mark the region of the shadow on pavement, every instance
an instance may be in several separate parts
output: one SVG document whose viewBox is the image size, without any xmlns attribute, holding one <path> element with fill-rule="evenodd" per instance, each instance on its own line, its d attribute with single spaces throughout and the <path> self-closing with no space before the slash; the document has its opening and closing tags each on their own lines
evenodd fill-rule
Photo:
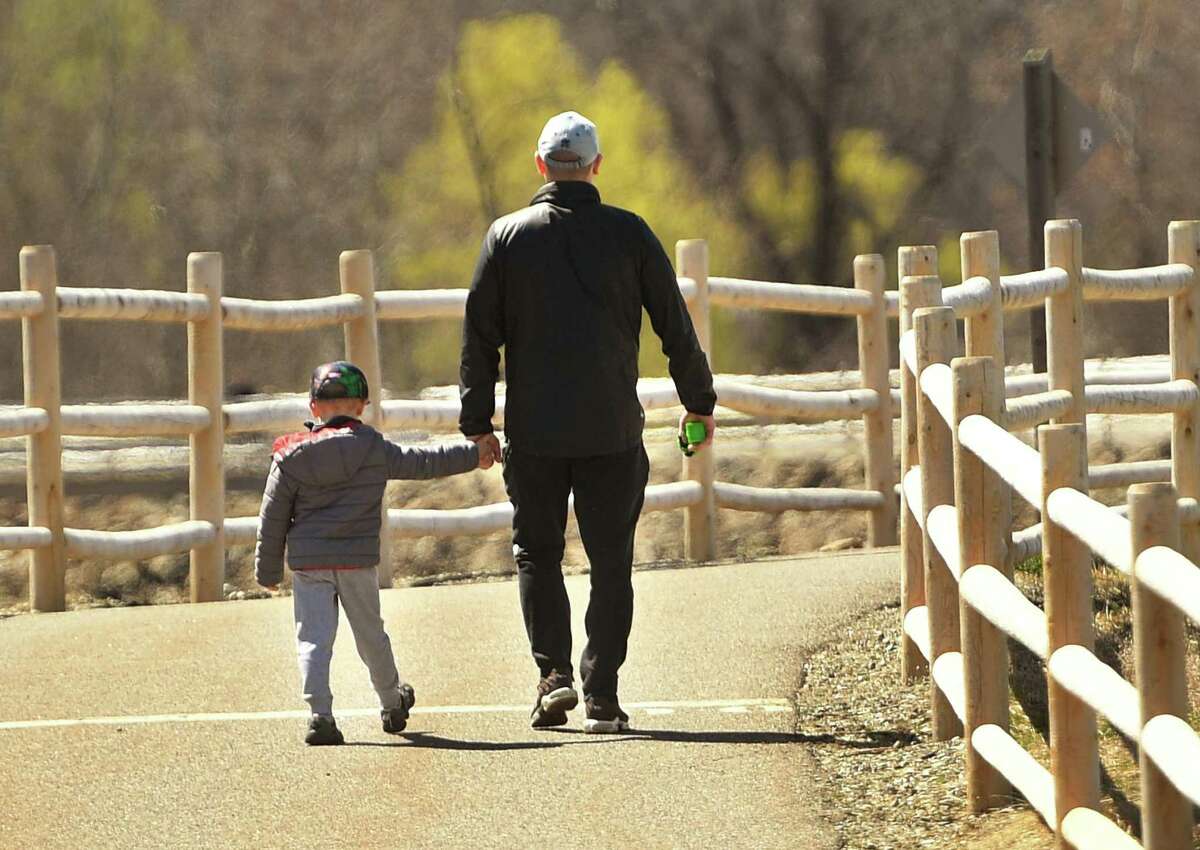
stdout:
<svg viewBox="0 0 1200 850">
<path fill-rule="evenodd" d="M 363 741 L 355 742 L 347 742 L 345 746 L 359 746 L 405 748 L 421 748 L 466 751 L 492 752 L 557 748 L 571 744 L 594 743 L 602 743 L 599 739 L 591 741 L 532 741 L 498 742 L 451 739 L 423 732 L 405 732 L 398 736 L 401 740 L 390 742 Z"/>
<path fill-rule="evenodd" d="M 903 746 L 913 743 L 918 740 L 916 736 L 906 732 L 889 730 L 876 732 L 869 732 L 859 738 L 840 737 L 829 734 L 812 734 L 757 731 L 704 731 L 700 732 L 667 730 L 632 729 L 626 732 L 602 737 L 598 739 L 615 742 L 624 741 L 650 741 L 676 743 L 751 744 L 831 744 L 853 749 L 878 749 L 889 748 L 898 742 Z M 560 734 L 583 735 L 582 730 L 571 728 L 555 728 L 544 731 Z"/>
<path fill-rule="evenodd" d="M 589 735 L 579 728 L 561 727 L 539 730 L 543 734 L 554 736 L 570 736 L 573 740 L 557 740 L 500 742 L 452 739 L 424 732 L 407 732 L 400 735 L 401 740 L 390 742 L 363 741 L 347 742 L 346 746 L 388 747 L 397 748 L 413 747 L 448 750 L 490 752 L 548 749 L 571 745 L 635 742 L 727 744 L 830 744 L 852 749 L 887 749 L 899 742 L 902 746 L 915 742 L 917 737 L 906 732 L 891 731 L 869 732 L 858 738 L 839 737 L 834 735 L 756 731 L 692 731 L 636 729 L 608 735 Z"/>
</svg>

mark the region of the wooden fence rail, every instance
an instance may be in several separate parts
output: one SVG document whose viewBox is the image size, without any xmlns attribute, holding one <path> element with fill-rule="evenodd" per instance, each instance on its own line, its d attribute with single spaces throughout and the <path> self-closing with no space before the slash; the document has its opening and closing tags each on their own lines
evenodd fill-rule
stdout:
<svg viewBox="0 0 1200 850">
<path fill-rule="evenodd" d="M 1200 622 L 1200 568 L 1196 564 L 1197 479 L 1200 336 L 1195 267 L 1200 264 L 1200 222 L 1171 223 L 1167 266 L 1105 272 L 1082 267 L 1079 222 L 1046 223 L 1047 271 L 999 279 L 1005 309 L 1046 304 L 1049 374 L 1003 384 L 1003 354 L 955 358 L 954 307 L 932 307 L 938 295 L 928 284 L 910 313 L 912 330 L 900 337 L 904 423 L 914 411 L 921 437 L 903 475 L 904 508 L 924 531 L 924 550 L 901 546 L 904 582 L 924 581 L 924 587 L 903 593 L 902 628 L 929 666 L 933 735 L 944 738 L 961 722 L 965 740 L 967 795 L 972 809 L 981 811 L 1006 801 L 1008 782 L 1022 793 L 1057 834 L 1060 847 L 1183 850 L 1192 846 L 1194 804 L 1200 803 L 1200 738 L 1189 724 L 1185 669 L 1184 617 Z M 1085 372 L 1081 353 L 1083 300 L 1168 300 L 1171 319 L 1171 374 L 1130 371 L 1116 380 Z M 1000 632 L 1022 643 L 1046 663 L 1051 757 L 1049 769 L 1037 763 L 1008 732 L 1008 657 Z M 1171 460 L 1087 467 L 1086 414 L 1168 413 L 1174 422 Z M 1094 655 L 1091 569 L 1096 557 L 1128 576 L 1132 586 L 1136 687 Z M 1142 808 L 1140 844 L 1100 813 L 1098 715 L 1139 744 Z M 1041 552 L 1045 611 L 1029 601 L 1012 581 L 1013 562 Z M 1041 513 L 1041 524 L 1012 534 L 1003 502 L 1007 493 L 1017 494 Z M 1106 506 L 1089 496 L 1089 488 L 1129 487 L 1127 511 Z M 1036 426 L 1037 449 L 1010 433 Z M 900 674 L 908 681 L 921 666 L 904 657 Z M 971 311 L 967 311 L 967 354 L 971 352 Z M 1008 405 L 984 402 L 1009 396 Z"/>
<path fill-rule="evenodd" d="M 53 248 L 39 245 L 21 251 L 21 292 L 0 293 L 0 319 L 21 319 L 24 350 L 25 405 L 0 411 L 0 437 L 27 436 L 29 526 L 0 530 L 0 550 L 30 550 L 31 606 L 37 612 L 64 608 L 66 557 L 139 559 L 185 551 L 190 553 L 190 597 L 194 602 L 222 599 L 226 546 L 254 542 L 256 517 L 225 517 L 225 435 L 291 429 L 308 415 L 306 396 L 249 402 L 224 402 L 224 331 L 276 332 L 342 326 L 347 357 L 362 366 L 374 387 L 383 387 L 377 322 L 462 317 L 466 290 L 376 291 L 373 255 L 368 251 L 346 251 L 340 257 L 340 294 L 299 300 L 263 300 L 224 296 L 222 255 L 198 252 L 187 259 L 187 291 L 57 286 Z M 883 259 L 875 254 L 855 258 L 853 288 L 763 282 L 708 276 L 707 244 L 691 239 L 677 245 L 678 282 L 703 346 L 711 356 L 709 310 L 715 305 L 748 309 L 811 312 L 856 320 L 859 342 L 860 388 L 817 392 L 777 389 L 722 379 L 715 384 L 722 408 L 754 416 L 802 421 L 862 420 L 866 489 L 756 488 L 716 480 L 712 450 L 683 462 L 683 481 L 647 488 L 645 511 L 686 510 L 684 557 L 697 561 L 714 557 L 717 509 L 774 512 L 797 510 L 854 510 L 868 513 L 870 545 L 895 543 L 897 508 L 891 422 L 899 412 L 899 395 L 889 386 L 887 321 L 899 305 L 886 291 Z M 189 438 L 189 521 L 157 528 L 118 532 L 68 528 L 65 522 L 61 460 L 63 435 Z M 61 319 L 174 322 L 187 325 L 189 398 L 183 403 L 61 404 L 58 324 Z M 382 562 L 388 563 L 389 538 L 493 533 L 511 524 L 511 509 L 502 504 L 441 511 L 388 510 L 382 533 Z M 368 422 L 384 429 L 456 430 L 459 412 L 458 400 L 378 400 L 367 408 Z M 647 411 L 679 406 L 679 398 L 668 381 L 639 381 L 639 399 Z M 987 281 L 971 280 L 947 294 L 967 311 L 977 308 Z M 504 398 L 497 398 L 496 423 L 503 421 Z M 381 583 L 390 584 L 390 570 L 381 570 Z"/>
</svg>

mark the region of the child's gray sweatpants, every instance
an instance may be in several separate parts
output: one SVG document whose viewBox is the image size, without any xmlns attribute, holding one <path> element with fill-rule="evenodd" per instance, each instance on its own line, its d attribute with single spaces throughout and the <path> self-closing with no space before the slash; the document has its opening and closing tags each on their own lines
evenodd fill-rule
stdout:
<svg viewBox="0 0 1200 850">
<path fill-rule="evenodd" d="M 293 594 L 298 656 L 303 695 L 313 714 L 332 715 L 332 695 L 329 683 L 330 660 L 338 625 L 338 604 L 339 600 L 352 630 L 359 655 L 368 668 L 372 684 L 384 710 L 401 706 L 400 680 L 389 639 L 381 619 L 377 572 L 375 567 L 339 570 L 306 570 L 293 572 Z"/>
</svg>

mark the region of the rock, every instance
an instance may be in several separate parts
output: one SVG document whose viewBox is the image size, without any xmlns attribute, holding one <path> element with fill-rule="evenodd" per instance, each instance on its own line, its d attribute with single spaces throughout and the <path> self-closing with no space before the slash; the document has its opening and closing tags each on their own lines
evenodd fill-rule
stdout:
<svg viewBox="0 0 1200 850">
<path fill-rule="evenodd" d="M 228 583 L 223 584 L 223 594 L 227 597 L 233 593 L 236 589 L 233 584 Z"/>
<path fill-rule="evenodd" d="M 141 572 L 136 563 L 122 562 L 105 567 L 101 575 L 97 590 L 99 596 L 111 598 L 119 598 L 137 590 L 141 583 Z"/>
<path fill-rule="evenodd" d="M 819 551 L 824 552 L 833 552 L 861 548 L 863 544 L 861 539 L 856 537 L 837 538 L 825 544 L 820 547 Z"/>
<path fill-rule="evenodd" d="M 185 583 L 188 577 L 190 569 L 190 563 L 188 555 L 178 555 L 162 556 L 151 559 L 148 564 L 148 571 L 159 583 L 179 585 Z"/>
</svg>

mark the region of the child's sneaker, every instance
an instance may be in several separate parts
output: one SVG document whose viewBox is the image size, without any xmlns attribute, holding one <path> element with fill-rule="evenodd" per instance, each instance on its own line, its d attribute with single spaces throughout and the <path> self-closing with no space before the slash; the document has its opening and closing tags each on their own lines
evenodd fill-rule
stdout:
<svg viewBox="0 0 1200 850">
<path fill-rule="evenodd" d="M 576 707 L 578 703 L 578 694 L 572 686 L 572 678 L 568 675 L 554 670 L 548 675 L 540 680 L 537 687 L 537 697 L 531 716 L 531 728 L 547 728 L 565 725 L 568 721 L 566 712 Z"/>
<path fill-rule="evenodd" d="M 410 710 L 415 704 L 415 693 L 411 685 L 407 684 L 400 685 L 401 702 L 399 706 L 381 711 L 382 729 L 386 734 L 398 734 L 406 728 Z"/>
<path fill-rule="evenodd" d="M 591 696 L 586 699 L 586 717 L 584 728 L 585 733 L 602 734 L 613 734 L 629 730 L 628 715 L 622 711 L 615 697 Z"/>
<path fill-rule="evenodd" d="M 306 745 L 315 746 L 340 745 L 344 743 L 344 738 L 332 716 L 312 715 L 305 740 Z"/>
</svg>

